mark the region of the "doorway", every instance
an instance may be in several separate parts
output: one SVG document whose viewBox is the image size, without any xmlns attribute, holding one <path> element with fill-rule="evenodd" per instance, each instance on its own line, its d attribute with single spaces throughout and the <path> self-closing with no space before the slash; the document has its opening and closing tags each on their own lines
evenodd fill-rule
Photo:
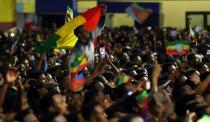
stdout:
<svg viewBox="0 0 210 122">
<path fill-rule="evenodd" d="M 191 21 L 191 25 L 194 26 L 199 26 L 203 29 L 209 31 L 210 31 L 210 12 L 186 12 L 186 14 L 185 18 L 186 28 L 189 28 L 189 18 Z"/>
<path fill-rule="evenodd" d="M 44 14 L 40 16 L 41 18 L 41 25 L 44 29 L 45 28 L 51 29 L 55 26 L 59 28 L 60 27 L 64 24 L 65 16 L 64 14 Z"/>
</svg>

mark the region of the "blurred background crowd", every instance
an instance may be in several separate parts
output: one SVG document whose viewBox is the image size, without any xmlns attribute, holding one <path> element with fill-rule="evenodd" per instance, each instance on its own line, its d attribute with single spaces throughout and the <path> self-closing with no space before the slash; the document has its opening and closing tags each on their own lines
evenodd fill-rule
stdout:
<svg viewBox="0 0 210 122">
<path fill-rule="evenodd" d="M 53 31 L 53 30 L 42 29 L 37 31 L 17 30 L 6 35 L 2 31 L 0 36 L 1 56 L 0 60 L 1 68 L 1 97 L 0 101 L 1 109 L 1 121 L 22 121 L 26 122 L 37 121 L 88 121 L 99 122 L 112 121 L 127 122 L 135 120 L 153 122 L 157 121 L 179 122 L 184 121 L 188 122 L 191 118 L 194 121 L 210 114 L 209 109 L 210 100 L 209 91 L 210 76 L 209 73 L 209 33 L 204 31 L 197 32 L 194 37 L 190 36 L 187 29 L 179 30 L 176 36 L 171 36 L 170 32 L 173 28 L 156 29 L 151 27 L 137 28 L 122 26 L 122 27 L 111 29 L 105 27 L 102 33 L 95 42 L 94 65 L 92 68 L 86 67 L 83 71 L 86 76 L 91 76 L 95 72 L 93 80 L 86 82 L 83 89 L 75 92 L 72 92 L 69 86 L 69 70 L 66 66 L 67 58 L 71 51 L 54 49 L 49 54 L 43 53 L 38 53 L 34 51 L 35 46 L 42 45 Z M 189 40 L 189 54 L 183 56 L 166 54 L 166 43 L 170 40 Z M 123 83 L 117 83 L 121 74 L 127 74 L 123 76 L 128 77 L 129 81 L 124 80 Z"/>
</svg>

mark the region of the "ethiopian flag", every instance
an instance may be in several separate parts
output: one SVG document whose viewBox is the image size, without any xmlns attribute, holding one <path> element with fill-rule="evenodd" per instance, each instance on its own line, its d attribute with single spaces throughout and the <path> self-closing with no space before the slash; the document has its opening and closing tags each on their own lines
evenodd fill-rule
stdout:
<svg viewBox="0 0 210 122">
<path fill-rule="evenodd" d="M 136 98 L 136 102 L 137 100 L 139 103 L 143 102 L 146 98 L 147 99 L 149 95 L 148 94 L 146 90 L 143 90 L 142 92 L 138 94 L 135 98 Z"/>
<path fill-rule="evenodd" d="M 119 78 L 116 82 L 115 84 L 116 86 L 115 87 L 122 85 L 120 84 L 125 84 L 131 82 L 132 78 L 126 74 L 122 73 L 123 74 L 120 74 Z"/>
<path fill-rule="evenodd" d="M 171 55 L 183 55 L 181 56 L 186 55 L 189 53 L 190 45 L 189 47 L 189 42 L 187 41 L 170 41 L 172 42 L 167 42 L 166 45 L 166 54 Z"/>
<path fill-rule="evenodd" d="M 84 69 L 88 64 L 86 56 L 81 52 L 77 52 L 75 56 L 75 58 L 73 62 L 71 62 L 71 68 L 70 66 L 71 73 L 72 75 L 76 75 L 76 74 Z"/>
<path fill-rule="evenodd" d="M 71 61 L 70 74 L 70 87 L 71 91 L 76 92 L 77 92 L 83 89 L 84 83 L 85 85 L 85 80 L 83 72 L 81 72 L 87 65 L 88 64 L 86 56 L 81 52 L 77 52 L 73 61 L 72 63 Z"/>
<path fill-rule="evenodd" d="M 52 35 L 50 36 L 43 46 L 35 48 L 35 52 L 42 53 L 40 52 L 44 52 L 49 53 L 52 49 L 56 48 L 61 49 L 72 49 L 75 45 L 78 40 L 78 37 L 74 34 L 74 30 L 78 27 L 82 25 L 84 25 L 86 28 L 86 32 L 88 33 L 95 29 L 96 28 L 98 24 L 104 8 L 100 5 L 97 6 L 88 10 L 80 15 L 77 16 L 69 22 L 67 22 L 59 29 Z"/>
</svg>

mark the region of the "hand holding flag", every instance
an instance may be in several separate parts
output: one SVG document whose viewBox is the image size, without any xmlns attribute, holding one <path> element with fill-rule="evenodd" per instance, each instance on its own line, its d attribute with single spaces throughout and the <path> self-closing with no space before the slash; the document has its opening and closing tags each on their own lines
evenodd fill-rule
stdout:
<svg viewBox="0 0 210 122">
<path fill-rule="evenodd" d="M 56 48 L 61 49 L 72 49 L 75 45 L 78 40 L 78 37 L 74 34 L 74 30 L 78 27 L 82 25 L 83 25 L 88 29 L 86 30 L 88 33 L 94 30 L 97 26 L 101 17 L 103 8 L 103 7 L 99 5 L 95 7 L 88 10 L 80 15 L 79 15 L 73 19 L 69 22 L 67 22 L 59 29 L 52 35 L 48 38 L 43 47 L 37 47 L 36 46 L 35 51 L 39 53 L 44 52 L 45 52 L 49 53 L 52 49 Z"/>
<path fill-rule="evenodd" d="M 129 75 L 122 73 L 119 75 L 119 77 L 115 84 L 115 87 L 117 87 L 123 84 L 129 83 L 133 80 L 132 79 Z"/>
</svg>

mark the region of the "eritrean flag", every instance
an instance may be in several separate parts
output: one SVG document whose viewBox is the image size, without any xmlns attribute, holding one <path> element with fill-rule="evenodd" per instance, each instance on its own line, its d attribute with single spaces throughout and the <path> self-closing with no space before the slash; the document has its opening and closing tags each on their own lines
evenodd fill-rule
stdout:
<svg viewBox="0 0 210 122">
<path fill-rule="evenodd" d="M 73 19 L 69 22 L 67 22 L 59 29 L 52 35 L 50 36 L 43 46 L 35 48 L 35 52 L 41 53 L 44 52 L 49 53 L 52 49 L 56 48 L 60 49 L 72 49 L 75 45 L 78 40 L 78 38 L 75 34 L 74 36 L 74 30 L 78 27 L 82 25 L 84 25 L 85 26 L 87 30 L 85 31 L 88 33 L 95 29 L 96 28 L 98 24 L 104 8 L 100 5 L 88 10 L 80 15 L 79 15 Z"/>
<path fill-rule="evenodd" d="M 122 85 L 120 84 L 125 84 L 131 82 L 132 78 L 126 74 L 122 73 L 123 74 L 120 74 L 119 78 L 116 82 L 115 84 L 116 86 L 115 87 Z"/>
<path fill-rule="evenodd" d="M 78 74 L 72 77 L 71 75 L 71 79 L 69 85 L 70 83 L 70 87 L 71 91 L 76 92 L 81 91 L 83 89 L 85 82 L 84 74 L 81 72 L 78 73 Z"/>
<path fill-rule="evenodd" d="M 180 56 L 187 55 L 189 53 L 190 45 L 189 47 L 189 42 L 187 41 L 170 41 L 172 42 L 167 42 L 166 45 L 166 54 L 171 55 L 182 55 Z"/>
<path fill-rule="evenodd" d="M 135 3 L 131 5 L 127 8 L 126 7 L 126 11 L 125 9 L 126 13 L 128 13 L 128 15 L 129 15 L 135 19 L 135 20 L 141 24 L 144 23 L 144 22 L 152 13 L 153 12 L 152 9 L 146 8 L 146 9 L 142 7 Z"/>
</svg>

